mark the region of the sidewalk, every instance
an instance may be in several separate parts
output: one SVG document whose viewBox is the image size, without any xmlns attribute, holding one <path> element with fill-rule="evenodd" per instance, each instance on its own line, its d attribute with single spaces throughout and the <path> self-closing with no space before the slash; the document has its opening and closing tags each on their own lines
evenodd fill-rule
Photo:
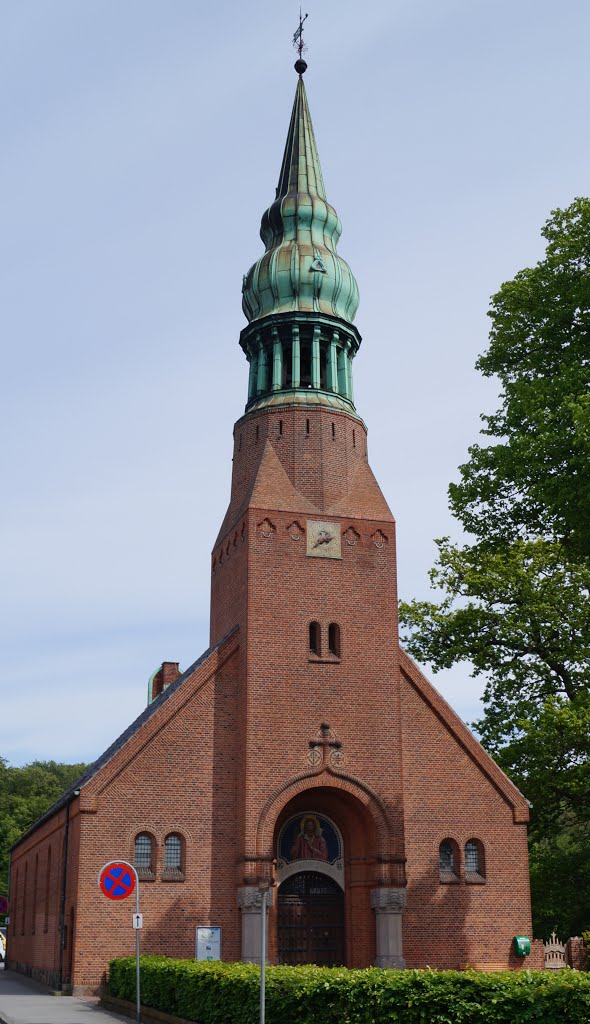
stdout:
<svg viewBox="0 0 590 1024">
<path fill-rule="evenodd" d="M 0 970 L 0 1024 L 113 1024 L 118 1021 L 130 1024 L 129 1018 L 109 1012 L 98 1006 L 98 998 L 92 997 L 83 999 L 66 996 L 53 997 L 45 987 L 25 977 L 10 971 Z"/>
</svg>

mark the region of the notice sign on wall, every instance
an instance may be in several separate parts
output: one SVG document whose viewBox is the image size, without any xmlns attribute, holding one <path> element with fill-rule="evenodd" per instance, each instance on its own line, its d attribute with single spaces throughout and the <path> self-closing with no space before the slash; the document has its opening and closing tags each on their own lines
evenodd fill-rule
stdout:
<svg viewBox="0 0 590 1024">
<path fill-rule="evenodd" d="M 196 931 L 195 958 L 200 961 L 215 960 L 221 960 L 221 927 L 205 927 L 197 926 Z"/>
</svg>

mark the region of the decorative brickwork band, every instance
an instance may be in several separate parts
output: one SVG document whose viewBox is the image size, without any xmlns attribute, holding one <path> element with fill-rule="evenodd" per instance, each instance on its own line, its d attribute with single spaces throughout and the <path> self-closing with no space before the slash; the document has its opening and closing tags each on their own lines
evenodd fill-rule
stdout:
<svg viewBox="0 0 590 1024">
<path fill-rule="evenodd" d="M 376 918 L 376 956 L 374 964 L 378 967 L 404 969 L 405 965 L 402 946 L 402 912 L 405 908 L 407 901 L 406 889 L 386 887 L 381 887 L 370 891 L 371 906 L 375 912 Z"/>
</svg>

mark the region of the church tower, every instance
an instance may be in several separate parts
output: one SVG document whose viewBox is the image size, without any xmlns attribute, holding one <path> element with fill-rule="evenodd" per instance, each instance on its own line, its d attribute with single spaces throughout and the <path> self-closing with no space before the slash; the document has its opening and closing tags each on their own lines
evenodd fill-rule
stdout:
<svg viewBox="0 0 590 1024">
<path fill-rule="evenodd" d="M 300 57 L 295 98 L 275 200 L 262 217 L 261 234 L 266 250 L 243 278 L 243 308 L 248 322 L 239 339 L 248 367 L 248 403 L 235 428 L 230 502 L 212 552 L 211 647 L 182 673 L 176 662 L 165 661 L 149 680 L 149 706 L 13 847 L 11 858 L 9 965 L 58 988 L 97 989 L 110 958 L 129 953 L 128 909 L 98 895 L 97 874 L 111 860 L 133 862 L 141 884 L 143 953 L 259 962 L 263 905 L 268 907 L 268 956 L 272 963 L 426 968 L 513 968 L 544 965 L 542 943 L 521 957 L 513 941 L 531 934 L 526 824 L 528 804 L 398 644 L 395 523 L 368 463 L 367 431 L 353 399 L 353 365 L 362 341 L 354 322 L 359 297 L 355 277 L 336 249 L 342 226 L 326 195 L 302 76 L 307 67 Z M 215 948 L 198 943 L 202 934 L 222 938 Z"/>
<path fill-rule="evenodd" d="M 211 644 L 215 644 L 239 624 L 242 673 L 240 732 L 244 783 L 240 805 L 242 905 L 275 870 L 279 886 L 271 917 L 271 957 L 294 963 L 300 950 L 302 962 L 332 962 L 364 967 L 375 942 L 374 907 L 385 912 L 381 946 L 374 954 L 382 966 L 402 965 L 399 916 L 406 902 L 394 519 L 369 466 L 366 428 L 353 403 L 353 362 L 362 340 L 353 322 L 359 299 L 356 279 L 336 249 L 342 226 L 326 195 L 303 79 L 306 64 L 301 59 L 296 65 L 299 77 L 275 199 L 263 215 L 260 232 L 266 251 L 244 276 L 242 306 L 248 322 L 239 339 L 249 366 L 247 408 L 235 427 L 231 500 L 212 553 Z M 318 838 L 330 836 L 322 883 L 312 857 L 290 859 L 304 815 L 312 817 Z M 302 924 L 316 914 L 330 916 L 325 950 L 311 949 Z M 245 917 L 243 956 L 257 958 L 257 922 Z M 358 940 L 346 952 L 344 935 L 353 930 Z M 315 912 L 309 889 L 326 905 Z"/>
</svg>

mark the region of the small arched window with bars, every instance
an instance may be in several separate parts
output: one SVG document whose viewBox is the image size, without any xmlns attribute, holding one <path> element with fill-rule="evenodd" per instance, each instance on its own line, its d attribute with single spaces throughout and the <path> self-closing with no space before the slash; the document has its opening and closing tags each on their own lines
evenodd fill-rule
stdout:
<svg viewBox="0 0 590 1024">
<path fill-rule="evenodd" d="M 137 835 L 135 839 L 134 854 L 134 865 L 136 869 L 140 880 L 153 880 L 155 877 L 155 843 L 153 838 L 148 832 L 144 832 Z"/>
<path fill-rule="evenodd" d="M 455 840 L 448 838 L 439 843 L 439 876 L 441 882 L 455 882 L 459 881 L 459 849 Z"/>
<path fill-rule="evenodd" d="M 465 877 L 467 882 L 482 882 L 485 878 L 485 860 L 484 847 L 480 840 L 474 839 L 470 839 L 465 845 L 464 855 L 465 871 Z"/>
<path fill-rule="evenodd" d="M 163 880 L 178 881 L 184 880 L 184 843 L 183 839 L 179 834 L 171 833 L 165 838 L 164 853 L 164 863 Z"/>
</svg>

